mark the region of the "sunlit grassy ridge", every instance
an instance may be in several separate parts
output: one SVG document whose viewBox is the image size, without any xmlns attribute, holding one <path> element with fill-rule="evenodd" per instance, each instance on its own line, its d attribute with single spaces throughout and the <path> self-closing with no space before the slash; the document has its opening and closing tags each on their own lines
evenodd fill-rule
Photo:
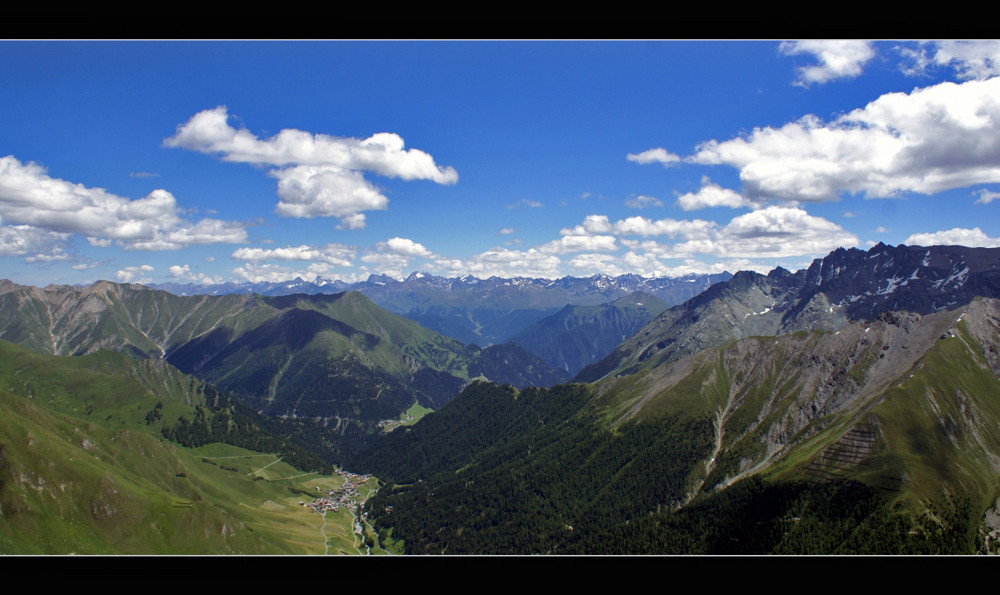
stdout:
<svg viewBox="0 0 1000 595">
<path fill-rule="evenodd" d="M 198 382 L 159 362 L 138 362 L 110 351 L 72 358 L 45 356 L 0 341 L 0 477 L 0 552 L 11 554 L 292 554 L 359 553 L 352 527 L 353 514 L 347 510 L 321 515 L 303 507 L 322 490 L 341 486 L 340 477 L 305 472 L 281 461 L 281 453 L 262 453 L 219 443 L 189 449 L 162 439 L 160 424 L 192 412 L 192 405 L 203 404 Z"/>
</svg>

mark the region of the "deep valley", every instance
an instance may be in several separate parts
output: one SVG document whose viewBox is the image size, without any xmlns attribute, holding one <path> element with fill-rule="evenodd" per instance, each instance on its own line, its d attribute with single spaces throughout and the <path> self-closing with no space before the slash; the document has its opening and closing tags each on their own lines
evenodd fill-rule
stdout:
<svg viewBox="0 0 1000 595">
<path fill-rule="evenodd" d="M 421 275 L 328 293 L 181 295 L 143 286 L 102 282 L 84 287 L 31 287 L 0 281 L 0 394 L 6 411 L 0 436 L 0 552 L 33 554 L 112 553 L 701 554 L 976 554 L 1000 550 L 1000 249 L 876 245 L 868 251 L 839 249 L 800 271 L 743 272 L 681 284 L 698 292 L 678 293 L 678 283 L 640 279 L 448 280 Z M 345 509 L 330 499 L 357 496 Z"/>
</svg>

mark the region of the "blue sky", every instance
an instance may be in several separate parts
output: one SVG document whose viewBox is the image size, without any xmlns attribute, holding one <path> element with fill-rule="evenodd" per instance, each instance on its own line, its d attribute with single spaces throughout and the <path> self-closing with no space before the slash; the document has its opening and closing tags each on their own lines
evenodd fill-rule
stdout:
<svg viewBox="0 0 1000 595">
<path fill-rule="evenodd" d="M 35 286 L 52 283 L 278 281 L 292 278 L 362 280 L 372 273 L 547 277 L 634 272 L 644 276 L 800 267 L 840 246 L 866 248 L 876 243 L 1000 245 L 1000 43 L 993 41 L 804 41 L 138 41 L 0 41 L 0 277 Z"/>
</svg>

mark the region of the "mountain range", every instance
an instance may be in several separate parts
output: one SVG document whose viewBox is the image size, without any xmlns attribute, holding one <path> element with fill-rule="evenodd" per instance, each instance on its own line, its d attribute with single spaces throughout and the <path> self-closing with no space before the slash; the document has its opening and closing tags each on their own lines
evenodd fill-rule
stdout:
<svg viewBox="0 0 1000 595">
<path fill-rule="evenodd" d="M 0 281 L 0 337 L 11 361 L 33 361 L 0 371 L 13 424 L 20 424 L 29 404 L 104 433 L 113 424 L 158 427 L 165 444 L 204 445 L 219 440 L 292 452 L 303 467 L 334 463 L 377 476 L 384 484 L 364 509 L 384 548 L 411 553 L 631 553 L 978 553 L 1000 549 L 1000 249 L 878 245 L 868 250 L 837 250 L 800 271 L 740 272 L 715 282 L 687 280 L 685 286 L 706 285 L 679 302 L 639 288 L 641 277 L 576 280 L 448 280 L 417 274 L 404 281 L 370 278 L 370 295 L 348 289 L 337 293 L 178 295 L 145 287 L 101 282 L 88 287 L 28 287 Z M 0 446 L 0 507 L 58 530 L 50 506 L 33 496 L 47 472 L 23 450 L 23 431 L 9 427 Z M 131 411 L 134 389 L 75 392 L 74 386 L 126 386 L 118 380 L 82 381 L 112 355 L 121 372 L 154 392 Z M 420 316 L 470 321 L 480 337 L 505 337 L 485 348 L 444 336 L 413 321 Z M 381 433 L 378 422 L 397 417 L 416 403 L 436 410 L 413 425 Z M 112 498 L 108 485 L 78 501 L 97 522 Z M 36 372 L 48 366 L 62 381 L 55 390 Z M 178 534 L 156 546 L 165 549 L 189 542 Z M 118 538 L 98 531 L 98 550 Z M 8 551 L 35 551 L 8 538 Z M 32 421 L 34 437 L 51 421 Z"/>
<path fill-rule="evenodd" d="M 51 355 L 83 355 L 107 348 L 141 358 L 161 359 L 232 394 L 257 411 L 273 417 L 307 419 L 332 430 L 331 457 L 373 438 L 379 421 L 395 418 L 415 403 L 435 409 L 454 397 L 469 380 L 478 377 L 521 386 L 549 385 L 568 377 L 516 345 L 468 346 L 424 328 L 411 320 L 389 313 L 358 292 L 265 297 L 256 295 L 180 296 L 142 286 L 100 282 L 87 287 L 53 286 L 38 288 L 1 281 L 0 290 L 0 338 Z"/>
<path fill-rule="evenodd" d="M 576 379 L 589 382 L 607 374 L 633 371 L 744 337 L 781 335 L 797 331 L 836 330 L 850 321 L 872 320 L 882 312 L 899 311 L 926 314 L 966 305 L 975 297 L 1000 297 L 1000 261 L 997 249 L 950 246 L 887 246 L 880 243 L 867 251 L 838 249 L 794 274 L 780 267 L 765 275 L 750 271 L 741 271 L 727 282 L 714 285 L 696 297 L 666 311 L 620 346 L 604 360 L 581 372 Z"/>
<path fill-rule="evenodd" d="M 154 287 L 179 295 L 258 294 L 268 296 L 297 293 L 314 294 L 356 291 L 364 294 L 380 307 L 418 322 L 425 327 L 466 344 L 487 345 L 505 343 L 527 326 L 557 312 L 568 305 L 597 305 L 612 302 L 636 291 L 651 294 L 670 305 L 678 304 L 693 297 L 714 283 L 728 279 L 732 274 L 692 274 L 680 277 L 642 277 L 631 273 L 618 276 L 596 275 L 587 278 L 565 277 L 556 280 L 518 277 L 480 279 L 469 275 L 453 278 L 445 278 L 415 271 L 402 281 L 386 275 L 371 275 L 366 281 L 349 284 L 342 281 L 317 280 L 311 283 L 300 279 L 289 282 L 204 285 L 188 284 L 162 284 Z"/>
<path fill-rule="evenodd" d="M 838 250 L 796 274 L 778 268 L 766 275 L 743 271 L 682 304 L 664 311 L 600 362 L 584 369 L 574 383 L 543 390 L 474 385 L 434 416 L 381 442 L 362 462 L 391 484 L 369 503 L 376 525 L 415 553 L 968 553 L 998 550 L 1000 522 L 1000 249 L 877 245 L 869 250 Z M 469 415 L 485 409 L 494 413 L 484 427 Z M 471 436 L 441 433 L 440 425 L 467 428 Z M 491 432 L 504 440 L 476 442 Z"/>
</svg>

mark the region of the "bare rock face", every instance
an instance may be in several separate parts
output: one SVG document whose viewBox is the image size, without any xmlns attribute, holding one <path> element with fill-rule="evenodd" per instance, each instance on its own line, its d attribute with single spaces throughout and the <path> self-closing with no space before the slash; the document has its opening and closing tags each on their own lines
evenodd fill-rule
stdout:
<svg viewBox="0 0 1000 595">
<path fill-rule="evenodd" d="M 793 273 L 779 267 L 765 275 L 747 271 L 740 271 L 728 281 L 714 285 L 694 298 L 667 310 L 622 344 L 603 361 L 584 369 L 576 378 L 582 381 L 593 381 L 610 374 L 628 373 L 682 357 L 701 349 L 721 346 L 730 341 L 753 336 L 777 336 L 800 331 L 835 331 L 854 321 L 875 321 L 884 313 L 905 311 L 923 316 L 968 305 L 975 297 L 1000 298 L 1000 248 L 970 248 L 958 246 L 888 246 L 880 244 L 868 251 L 839 249 L 813 262 L 810 268 Z"/>
<path fill-rule="evenodd" d="M 955 471 L 959 466 L 974 470 L 962 481 L 967 486 L 1000 474 L 1000 425 L 991 413 L 1000 382 L 996 353 L 1000 343 L 1000 299 L 978 298 L 960 308 L 923 313 L 884 311 L 868 321 L 845 322 L 834 330 L 804 330 L 772 336 L 744 337 L 726 344 L 644 366 L 635 376 L 608 376 L 597 385 L 613 399 L 623 397 L 616 387 L 626 385 L 633 401 L 624 409 L 626 418 L 641 418 L 670 410 L 715 418 L 716 447 L 692 481 L 692 494 L 725 487 L 748 475 L 769 469 L 781 461 L 796 460 L 797 477 L 815 481 L 862 477 L 880 487 L 896 491 L 904 485 L 920 490 L 941 481 L 940 472 L 953 479 L 966 472 Z M 913 470 L 901 473 L 898 461 L 911 458 L 924 461 Z M 809 298 L 827 308 L 821 293 Z M 690 328 L 678 333 L 682 340 Z"/>
</svg>

